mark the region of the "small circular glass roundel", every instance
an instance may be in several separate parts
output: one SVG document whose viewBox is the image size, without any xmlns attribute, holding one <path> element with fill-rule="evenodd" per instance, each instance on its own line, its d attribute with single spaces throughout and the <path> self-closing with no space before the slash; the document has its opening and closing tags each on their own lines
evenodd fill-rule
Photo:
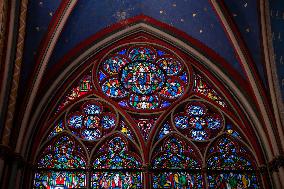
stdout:
<svg viewBox="0 0 284 189">
<path fill-rule="evenodd" d="M 150 46 L 140 45 L 142 46 L 129 46 L 114 52 L 101 61 L 99 65 L 96 77 L 99 79 L 99 84 L 102 91 L 105 95 L 114 100 L 122 107 L 130 110 L 149 111 L 157 110 L 166 108 L 171 105 L 172 102 L 183 96 L 188 86 L 189 78 L 188 68 L 172 53 L 168 51 Z"/>
<path fill-rule="evenodd" d="M 177 127 L 183 129 L 185 129 L 189 127 L 189 120 L 188 116 L 184 115 L 178 115 L 174 117 L 174 122 L 176 126 Z"/>
<path fill-rule="evenodd" d="M 127 64 L 128 63 L 127 59 L 120 56 L 114 56 L 116 57 L 112 57 L 108 59 L 104 62 L 103 67 L 106 72 L 110 74 L 115 74 L 119 73 L 119 72 L 123 66 Z"/>
</svg>

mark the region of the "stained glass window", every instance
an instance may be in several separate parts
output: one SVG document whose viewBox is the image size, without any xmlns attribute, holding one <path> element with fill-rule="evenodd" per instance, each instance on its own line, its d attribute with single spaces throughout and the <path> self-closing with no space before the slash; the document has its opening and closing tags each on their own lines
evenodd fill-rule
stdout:
<svg viewBox="0 0 284 189">
<path fill-rule="evenodd" d="M 83 149 L 74 139 L 68 136 L 64 135 L 54 139 L 51 144 L 46 147 L 39 157 L 37 166 L 39 170 L 35 173 L 34 184 L 34 188 L 82 188 L 86 187 L 87 180 L 86 179 L 86 173 L 82 170 L 86 170 L 86 164 L 87 164 Z"/>
<path fill-rule="evenodd" d="M 114 138 L 107 142 L 107 144 L 102 147 L 94 160 L 93 165 L 94 169 L 121 169 L 125 168 L 132 169 L 141 167 L 141 162 L 136 154 L 129 152 L 127 142 L 120 137 L 114 137 Z"/>
<path fill-rule="evenodd" d="M 42 172 L 38 172 L 35 174 L 34 183 L 34 188 L 41 188 L 39 189 L 46 188 L 62 189 L 77 188 L 86 188 L 87 184 L 87 180 L 86 175 L 84 172 L 80 172 L 60 171 L 51 171 L 45 172 L 47 171 L 40 171 Z"/>
<path fill-rule="evenodd" d="M 91 91 L 93 87 L 91 79 L 91 76 L 87 74 L 87 75 L 82 76 L 82 80 L 81 78 L 76 84 L 60 102 L 57 108 L 56 109 L 56 113 L 57 113 L 63 109 L 66 106 L 71 103 L 77 101 L 75 100 L 87 94 Z"/>
<path fill-rule="evenodd" d="M 216 142 L 216 146 L 209 148 L 209 153 L 210 153 L 209 157 L 207 161 L 207 165 L 209 169 L 228 170 L 249 170 L 253 169 L 253 165 L 254 163 L 250 161 L 251 157 L 250 158 L 248 154 L 250 154 L 246 148 L 245 146 L 240 146 L 240 144 L 235 142 L 235 139 L 232 139 L 228 137 L 222 137 Z"/>
<path fill-rule="evenodd" d="M 187 143 L 181 139 L 177 136 L 173 135 L 168 135 L 170 136 L 164 138 L 156 148 L 152 163 L 152 168 L 160 171 L 153 174 L 152 181 L 152 187 L 155 188 L 203 188 L 204 186 L 202 175 L 199 173 L 201 169 L 202 162 L 200 162 L 200 158 L 193 146 L 189 143 Z M 190 172 L 184 172 L 188 170 Z"/>
<path fill-rule="evenodd" d="M 143 187 L 143 177 L 141 172 L 123 172 L 119 171 L 121 172 L 98 172 L 92 175 L 91 182 L 91 187 L 95 189 L 99 189 L 104 188 L 108 189 L 117 188 L 121 189 L 128 188 L 142 189 Z"/>
<path fill-rule="evenodd" d="M 110 108 L 105 108 L 103 107 L 101 102 L 95 102 L 89 101 L 84 104 L 83 104 L 79 110 L 80 111 L 73 112 L 68 115 L 67 124 L 72 133 L 81 138 L 90 141 L 97 140 L 102 137 L 104 133 L 110 132 L 116 125 L 117 120 L 117 116 L 115 112 Z"/>
<path fill-rule="evenodd" d="M 59 121 L 55 124 L 55 126 L 51 132 L 48 137 L 49 139 L 64 131 L 64 127 L 65 128 L 63 124 L 63 121 L 61 120 Z"/>
<path fill-rule="evenodd" d="M 163 145 L 158 149 L 156 151 L 152 164 L 153 164 L 153 168 L 162 169 L 164 168 L 169 169 L 180 169 L 197 168 L 201 168 L 201 164 L 198 159 L 199 159 L 193 148 L 190 144 L 186 144 L 175 137 L 169 137 L 163 141 Z"/>
<path fill-rule="evenodd" d="M 183 111 L 181 113 L 180 111 L 174 115 L 174 123 L 177 129 L 182 132 L 185 132 L 189 138 L 199 141 L 205 141 L 210 139 L 216 136 L 223 128 L 223 119 L 220 113 L 214 108 L 208 104 L 200 101 L 189 101 L 184 107 Z"/>
<path fill-rule="evenodd" d="M 221 97 L 215 90 L 212 86 L 210 86 L 209 82 L 208 82 L 202 78 L 203 77 L 198 74 L 195 74 L 194 77 L 194 91 L 198 94 L 209 99 L 215 102 L 221 106 L 223 107 L 227 107 L 226 103 L 224 101 Z"/>
<path fill-rule="evenodd" d="M 235 188 L 239 187 L 240 188 L 260 188 L 258 182 L 259 184 L 257 173 L 254 171 L 255 167 L 255 162 L 251 160 L 254 159 L 250 155 L 248 149 L 235 139 L 230 137 L 225 134 L 225 135 L 217 140 L 209 149 L 207 161 L 207 166 L 210 171 L 208 175 L 209 188 L 215 188 L 217 187 L 222 188 L 226 187 Z M 214 170 L 222 171 L 218 173 L 214 172 Z"/>
<path fill-rule="evenodd" d="M 184 188 L 188 189 L 195 188 L 204 188 L 202 177 L 200 173 L 179 172 L 165 172 L 163 173 L 155 173 L 152 178 L 153 179 L 152 182 L 153 182 L 152 187 L 156 189 L 162 189 L 160 188 L 169 189 L 173 189 Z"/>
<path fill-rule="evenodd" d="M 119 51 L 114 52 L 102 61 L 99 67 L 98 77 L 101 89 L 104 94 L 118 102 L 120 106 L 133 110 L 155 110 L 164 108 L 170 106 L 172 100 L 175 100 L 183 96 L 188 87 L 189 77 L 188 69 L 186 65 L 174 55 L 169 55 L 162 51 L 149 46 L 150 47 L 138 46 L 128 48 L 123 51 Z"/>
<path fill-rule="evenodd" d="M 129 152 L 128 142 L 120 136 L 116 136 L 110 140 L 99 149 L 98 152 L 93 161 L 93 167 L 95 171 L 94 172 L 91 177 L 92 188 L 143 188 L 143 176 L 141 170 L 142 166 L 142 162 L 139 156 L 134 152 Z M 127 172 L 123 172 L 123 170 L 127 169 Z"/>
<path fill-rule="evenodd" d="M 49 124 L 38 152 L 33 180 L 33 188 L 65 189 L 70 188 L 103 188 L 108 189 L 119 188 L 123 189 L 134 188 L 168 188 L 172 189 L 207 188 L 261 188 L 261 181 L 252 147 L 247 141 L 245 133 L 238 124 L 242 124 L 234 117 L 229 116 L 237 112 L 231 112 L 230 104 L 224 96 L 207 76 L 201 74 L 188 59 L 183 60 L 181 54 L 164 47 L 146 44 L 140 45 L 124 45 L 112 50 L 94 63 L 92 73 L 83 73 L 74 82 L 69 84 L 70 88 L 56 106 L 54 116 L 47 123 Z"/>
</svg>

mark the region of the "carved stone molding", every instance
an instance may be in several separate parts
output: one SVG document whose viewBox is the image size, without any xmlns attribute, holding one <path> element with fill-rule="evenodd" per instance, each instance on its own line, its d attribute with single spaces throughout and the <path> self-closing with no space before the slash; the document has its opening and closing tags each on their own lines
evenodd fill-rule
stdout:
<svg viewBox="0 0 284 189">
<path fill-rule="evenodd" d="M 12 83 L 12 86 L 10 94 L 9 101 L 7 116 L 5 124 L 5 127 L 3 136 L 2 141 L 4 144 L 8 144 L 10 136 L 15 109 L 16 99 L 17 94 L 21 67 L 23 56 L 24 39 L 25 35 L 26 23 L 26 17 L 28 0 L 22 0 L 21 3 L 21 7 L 20 11 L 21 11 L 19 19 L 18 39 L 17 40 L 16 54 L 14 68 Z"/>
<path fill-rule="evenodd" d="M 270 162 L 268 163 L 268 167 L 270 171 L 271 172 L 278 172 L 279 170 L 279 168 L 284 167 L 284 155 L 281 155 L 275 158 Z"/>
<path fill-rule="evenodd" d="M 7 163 L 11 163 L 16 164 L 14 163 L 18 164 L 19 167 L 22 167 L 28 165 L 30 164 L 28 163 L 27 162 L 19 153 L 15 153 L 10 147 L 2 144 L 0 144 L 0 159 L 4 159 L 6 162 Z"/>
</svg>

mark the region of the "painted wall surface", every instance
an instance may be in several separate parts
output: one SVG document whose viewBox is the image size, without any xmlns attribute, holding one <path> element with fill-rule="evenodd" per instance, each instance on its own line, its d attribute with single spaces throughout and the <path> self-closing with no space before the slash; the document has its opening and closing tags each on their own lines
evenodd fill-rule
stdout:
<svg viewBox="0 0 284 189">
<path fill-rule="evenodd" d="M 24 56 L 22 66 L 20 85 L 19 91 L 21 94 L 25 92 L 26 84 L 27 80 L 32 72 L 32 70 L 35 65 L 35 58 L 38 52 L 39 47 L 42 40 L 47 32 L 48 26 L 60 4 L 62 0 L 30 0 L 28 4 L 27 15 L 26 32 L 24 48 Z"/>
<path fill-rule="evenodd" d="M 53 55 L 51 58 L 50 65 L 54 64 L 66 53 L 80 42 L 93 35 L 97 32 L 119 21 L 138 15 L 143 14 L 151 17 L 157 20 L 168 24 L 177 28 L 205 44 L 227 60 L 235 69 L 241 72 L 241 68 L 236 59 L 235 55 L 222 27 L 217 17 L 208 0 L 175 0 L 161 0 L 157 1 L 147 0 L 142 1 L 134 0 L 110 0 L 100 1 L 80 0 L 70 17 L 64 29 L 56 47 Z"/>
<path fill-rule="evenodd" d="M 246 47 L 248 48 L 259 73 L 264 84 L 267 88 L 267 83 L 266 79 L 263 59 L 261 45 L 260 17 L 258 5 L 259 7 L 258 0 L 224 0 L 227 7 L 234 22 L 237 26 L 242 38 L 245 42 Z"/>
<path fill-rule="evenodd" d="M 272 37 L 274 50 L 275 56 L 275 61 L 279 83 L 280 88 L 282 96 L 282 100 L 284 103 L 284 1 L 282 0 L 270 0 L 270 13 L 271 21 Z"/>
</svg>

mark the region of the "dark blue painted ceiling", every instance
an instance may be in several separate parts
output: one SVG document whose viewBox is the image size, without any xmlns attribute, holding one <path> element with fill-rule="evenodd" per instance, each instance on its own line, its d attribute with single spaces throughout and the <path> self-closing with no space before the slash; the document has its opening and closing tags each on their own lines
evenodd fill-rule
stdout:
<svg viewBox="0 0 284 189">
<path fill-rule="evenodd" d="M 274 50 L 275 56 L 275 60 L 280 89 L 282 94 L 282 99 L 284 103 L 284 1 L 282 0 L 270 0 L 270 13 L 271 21 L 272 37 Z"/>
<path fill-rule="evenodd" d="M 234 21 L 234 22 L 237 26 L 239 31 L 247 46 L 261 76 L 263 81 L 265 81 L 265 73 L 263 65 L 262 57 L 261 44 L 260 18 L 260 17 L 258 5 L 258 1 L 256 0 L 225 0 L 226 7 L 227 7 Z M 267 85 L 266 81 L 265 83 L 263 84 Z"/>
<path fill-rule="evenodd" d="M 77 6 L 72 13 L 60 38 L 50 61 L 50 65 L 54 64 L 66 53 L 80 42 L 90 36 L 106 27 L 111 25 L 123 19 L 126 19 L 141 14 L 143 14 L 173 26 L 185 32 L 189 35 L 199 40 L 214 50 L 232 64 L 234 68 L 235 68 L 241 72 L 241 68 L 237 62 L 235 55 L 227 38 L 208 0 L 175 0 L 177 1 L 165 0 L 156 1 L 148 0 L 141 1 L 135 0 L 114 0 L 98 1 L 80 0 Z"/>
<path fill-rule="evenodd" d="M 26 33 L 24 51 L 24 55 L 23 68 L 25 69 L 22 73 L 22 77 L 25 81 L 31 72 L 31 69 L 34 64 L 35 60 L 35 57 L 41 41 L 43 38 L 46 32 L 47 32 L 48 26 L 55 12 L 59 6 L 61 1 L 62 0 L 30 0 L 28 4 L 27 14 Z"/>
</svg>

